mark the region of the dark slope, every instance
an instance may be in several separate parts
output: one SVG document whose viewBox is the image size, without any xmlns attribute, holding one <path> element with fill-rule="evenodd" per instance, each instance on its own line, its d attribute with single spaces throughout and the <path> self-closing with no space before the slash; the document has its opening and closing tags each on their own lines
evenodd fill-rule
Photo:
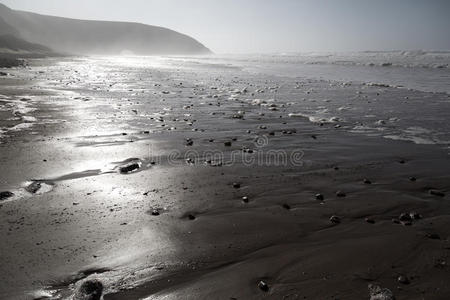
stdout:
<svg viewBox="0 0 450 300">
<path fill-rule="evenodd" d="M 28 41 L 45 45 L 59 52 L 82 54 L 119 54 L 125 51 L 129 51 L 135 54 L 141 55 L 164 54 L 199 54 L 210 53 L 209 49 L 190 37 L 165 28 L 135 23 L 79 20 L 49 16 L 32 13 L 12 10 L 5 6 L 0 4 L 0 16 L 8 24 L 17 30 L 22 38 Z"/>
<path fill-rule="evenodd" d="M 42 45 L 28 42 L 15 36 L 7 34 L 8 35 L 0 35 L 0 52 L 5 52 L 5 51 L 25 53 L 43 54 L 47 54 L 52 53 L 51 49 Z"/>
</svg>

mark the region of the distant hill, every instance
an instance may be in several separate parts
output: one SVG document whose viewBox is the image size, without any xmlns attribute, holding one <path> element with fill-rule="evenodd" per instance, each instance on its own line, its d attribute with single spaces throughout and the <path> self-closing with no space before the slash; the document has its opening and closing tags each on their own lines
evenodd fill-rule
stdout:
<svg viewBox="0 0 450 300">
<path fill-rule="evenodd" d="M 0 3 L 0 34 L 9 34 L 14 35 L 32 43 L 44 45 L 60 53 L 83 54 L 98 54 L 113 55 L 125 52 L 140 55 L 201 54 L 210 53 L 209 49 L 191 37 L 165 28 L 136 23 L 120 22 L 78 20 L 37 14 L 28 12 L 13 10 Z"/>
<path fill-rule="evenodd" d="M 0 53 L 19 53 L 24 55 L 28 54 L 39 55 L 37 54 L 46 55 L 54 53 L 50 48 L 43 46 L 39 44 L 31 43 L 17 37 L 7 34 L 9 35 L 0 35 Z"/>
<path fill-rule="evenodd" d="M 0 17 L 0 35 L 19 35 L 19 32 L 14 28 L 3 20 L 4 19 Z M 1 11 L 1 6 L 0 9 Z"/>
</svg>

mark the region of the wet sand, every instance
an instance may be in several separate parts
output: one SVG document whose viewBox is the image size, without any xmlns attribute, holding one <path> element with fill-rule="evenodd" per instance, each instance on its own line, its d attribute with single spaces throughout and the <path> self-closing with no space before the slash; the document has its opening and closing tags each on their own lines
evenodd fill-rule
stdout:
<svg viewBox="0 0 450 300">
<path fill-rule="evenodd" d="M 107 59 L 68 61 L 35 61 L 29 69 L 12 69 L 8 78 L 0 78 L 2 116 L 0 192 L 9 191 L 0 202 L 0 299 L 68 299 L 85 280 L 98 279 L 104 287 L 104 299 L 369 299 L 368 284 L 377 284 L 392 291 L 397 299 L 446 299 L 450 296 L 448 260 L 450 250 L 449 151 L 440 145 L 421 145 L 358 133 L 344 120 L 315 120 L 297 115 L 299 105 L 313 105 L 300 99 L 321 101 L 330 107 L 357 97 L 353 105 L 365 111 L 377 108 L 376 96 L 391 99 L 439 97 L 445 100 L 448 96 L 378 86 L 356 85 L 351 86 L 315 80 L 292 81 L 288 78 L 250 74 L 233 68 L 154 66 L 143 68 L 126 63 L 108 67 Z"/>
</svg>

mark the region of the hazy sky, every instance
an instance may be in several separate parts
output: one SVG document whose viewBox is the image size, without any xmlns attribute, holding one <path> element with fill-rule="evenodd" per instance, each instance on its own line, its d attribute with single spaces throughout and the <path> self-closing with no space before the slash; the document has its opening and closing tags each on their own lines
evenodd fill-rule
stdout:
<svg viewBox="0 0 450 300">
<path fill-rule="evenodd" d="M 166 27 L 189 35 L 197 39 L 215 52 L 219 53 L 321 51 L 387 50 L 402 50 L 423 49 L 450 50 L 450 0 L 218 0 L 0 0 L 4 4 L 11 8 L 53 15 L 84 19 L 131 21 Z"/>
</svg>

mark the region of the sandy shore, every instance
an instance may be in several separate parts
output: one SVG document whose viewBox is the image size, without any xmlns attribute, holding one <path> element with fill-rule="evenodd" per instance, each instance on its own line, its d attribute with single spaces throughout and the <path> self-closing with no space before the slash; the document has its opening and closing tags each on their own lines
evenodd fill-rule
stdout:
<svg viewBox="0 0 450 300">
<path fill-rule="evenodd" d="M 450 296 L 448 260 L 450 252 L 450 208 L 448 192 L 450 188 L 450 160 L 446 149 L 437 145 L 421 145 L 351 132 L 345 121 L 315 122 L 296 114 L 295 99 L 347 101 L 353 97 L 415 98 L 428 97 L 427 93 L 375 86 L 351 86 L 311 80 L 296 81 L 276 76 L 257 76 L 233 69 L 159 67 L 141 68 L 124 63 L 110 67 L 103 61 L 68 60 L 64 62 L 37 61 L 28 69 L 14 69 L 0 81 L 1 106 L 0 189 L 2 196 L 0 203 L 0 299 L 57 299 L 70 297 L 84 281 L 96 279 L 102 282 L 104 299 L 369 299 L 368 284 L 375 284 L 388 289 L 399 299 L 446 299 Z M 364 101 L 363 105 L 376 108 L 377 103 Z"/>
</svg>

